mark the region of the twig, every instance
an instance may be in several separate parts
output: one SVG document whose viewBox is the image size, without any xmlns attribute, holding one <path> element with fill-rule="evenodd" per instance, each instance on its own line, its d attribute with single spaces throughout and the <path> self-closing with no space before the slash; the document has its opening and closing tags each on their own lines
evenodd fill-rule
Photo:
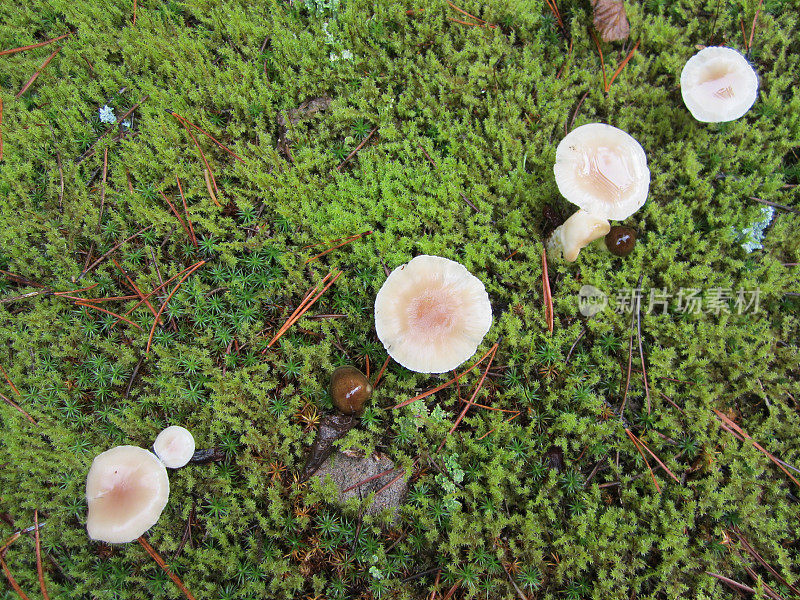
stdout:
<svg viewBox="0 0 800 600">
<path fill-rule="evenodd" d="M 543 245 L 542 252 L 542 275 L 543 291 L 545 310 L 545 317 L 549 332 L 552 334 L 554 326 L 554 321 L 552 295 L 550 287 L 548 271 L 546 250 Z"/>
<path fill-rule="evenodd" d="M 482 211 L 476 207 L 474 203 L 469 200 L 463 192 L 459 192 L 463 200 L 476 212 L 480 213 Z"/>
<path fill-rule="evenodd" d="M 154 227 L 154 225 L 150 225 L 140 230 L 114 246 L 81 272 L 74 280 L 74 283 L 78 281 L 89 272 L 93 270 L 98 265 L 106 258 L 124 244 L 133 239 L 142 233 Z"/>
<path fill-rule="evenodd" d="M 6 55 L 14 53 L 28 50 L 33 49 L 47 45 L 54 42 L 66 38 L 74 32 L 69 32 L 62 35 L 42 42 L 31 45 L 0 51 L 0 56 Z"/>
<path fill-rule="evenodd" d="M 185 280 L 194 272 L 207 262 L 203 259 L 193 267 L 183 276 L 170 293 L 162 304 L 154 320 L 148 339 L 145 354 L 149 353 L 150 348 L 155 330 L 159 322 L 159 318 L 173 296 Z"/>
<path fill-rule="evenodd" d="M 417 145 L 419 149 L 423 152 L 424 155 L 431 164 L 435 170 L 437 166 L 435 162 L 430 156 L 421 144 L 418 143 Z"/>
<path fill-rule="evenodd" d="M 736 590 L 740 591 L 744 591 L 753 594 L 757 593 L 754 589 L 750 587 L 718 574 L 712 572 L 706 571 L 706 575 L 707 574 L 721 581 L 726 584 L 730 587 Z"/>
<path fill-rule="evenodd" d="M 15 99 L 19 99 L 35 81 L 44 68 L 48 67 L 47 66 L 60 50 L 61 46 L 54 51 L 50 55 L 35 72 L 28 81 L 20 90 L 15 96 Z"/>
<path fill-rule="evenodd" d="M 0 160 L 2 160 L 3 154 L 3 144 L 2 129 L 3 107 L 3 102 L 1 96 L 0 99 Z"/>
<path fill-rule="evenodd" d="M 578 343 L 586 333 L 586 328 L 584 327 L 581 332 L 572 345 L 565 359 L 565 366 L 569 362 L 571 355 Z"/>
<path fill-rule="evenodd" d="M 179 578 L 173 574 L 164 561 L 145 539 L 143 536 L 138 538 L 139 543 L 163 570 L 168 576 L 178 587 L 189 600 L 196 600 Z"/>
<path fill-rule="evenodd" d="M 373 233 L 371 230 L 352 236 L 344 241 L 328 249 L 321 253 L 306 260 L 303 264 L 307 264 L 321 257 L 326 255 L 334 250 L 339 248 L 347 244 L 372 234 Z"/>
<path fill-rule="evenodd" d="M 41 590 L 44 600 L 49 600 L 49 596 L 46 587 L 43 570 L 41 556 L 41 549 L 38 516 L 38 509 L 35 509 L 34 517 L 35 529 L 34 536 L 35 534 L 35 547 L 37 568 L 37 572 Z"/>
<path fill-rule="evenodd" d="M 765 200 L 755 197 L 749 197 L 749 199 L 756 201 L 763 204 L 791 212 L 796 213 L 799 211 L 794 208 L 781 204 Z"/>
<path fill-rule="evenodd" d="M 379 126 L 376 125 L 368 134 L 362 141 L 342 162 L 335 170 L 340 171 L 347 162 L 362 148 L 378 129 Z"/>
</svg>

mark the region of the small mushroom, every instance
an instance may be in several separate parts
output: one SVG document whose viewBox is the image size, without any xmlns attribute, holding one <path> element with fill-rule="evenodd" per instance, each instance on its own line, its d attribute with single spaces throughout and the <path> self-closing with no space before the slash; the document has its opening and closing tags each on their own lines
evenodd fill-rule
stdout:
<svg viewBox="0 0 800 600">
<path fill-rule="evenodd" d="M 186 429 L 180 426 L 170 426 L 161 431 L 158 435 L 154 443 L 153 448 L 154 452 L 165 466 L 172 469 L 176 469 L 185 466 L 192 458 L 195 451 L 195 441 L 191 433 Z"/>
<path fill-rule="evenodd" d="M 593 240 L 606 234 L 610 227 L 608 220 L 622 220 L 628 218 L 644 204 L 648 195 L 650 178 L 646 155 L 640 144 L 624 131 L 606 124 L 592 123 L 574 129 L 558 144 L 554 169 L 555 180 L 562 195 L 581 209 L 555 230 L 548 241 L 548 247 L 556 250 L 551 258 L 555 259 L 559 254 L 569 261 L 574 261 L 580 249 Z"/>
<path fill-rule="evenodd" d="M 556 259 L 562 256 L 567 262 L 575 262 L 580 250 L 595 240 L 607 234 L 611 228 L 608 220 L 597 217 L 583 210 L 578 210 L 560 226 L 556 229 L 547 241 L 548 259 Z"/>
<path fill-rule="evenodd" d="M 126 543 L 137 539 L 157 522 L 167 502 L 169 494 L 169 483 L 165 467 L 153 453 L 138 447 L 125 445 L 115 447 L 96 456 L 87 476 L 86 493 L 88 505 L 87 531 L 90 538 L 110 543 Z"/>
<path fill-rule="evenodd" d="M 334 404 L 343 414 L 350 415 L 359 414 L 362 410 L 365 403 L 371 396 L 373 388 L 366 376 L 357 368 L 350 366 L 341 366 L 336 369 L 331 376 L 330 393 Z"/>
<path fill-rule="evenodd" d="M 614 255 L 622 257 L 626 256 L 632 252 L 635 246 L 636 240 L 636 232 L 633 228 L 625 226 L 613 226 L 605 237 L 605 243 L 608 250 Z"/>
<path fill-rule="evenodd" d="M 704 48 L 688 60 L 681 73 L 680 83 L 682 96 L 686 106 L 694 118 L 701 122 L 726 122 L 740 118 L 749 110 L 757 99 L 758 89 L 758 77 L 755 71 L 745 57 L 734 49 L 720 46 Z"/>
<path fill-rule="evenodd" d="M 410 370 L 423 373 L 441 373 L 454 369 L 474 354 L 492 324 L 491 304 L 483 283 L 457 262 L 438 256 L 420 255 L 391 272 L 376 296 L 375 305 L 375 323 L 377 334 L 390 356 L 399 363 Z"/>
</svg>

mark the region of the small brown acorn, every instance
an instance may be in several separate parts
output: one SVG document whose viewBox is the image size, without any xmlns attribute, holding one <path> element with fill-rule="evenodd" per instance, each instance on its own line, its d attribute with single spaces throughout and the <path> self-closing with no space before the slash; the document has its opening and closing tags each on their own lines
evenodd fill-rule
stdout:
<svg viewBox="0 0 800 600">
<path fill-rule="evenodd" d="M 625 226 L 613 226 L 605 237 L 605 242 L 608 249 L 611 253 L 617 256 L 624 257 L 631 253 L 635 246 L 636 240 L 636 231 L 632 228 Z"/>
<path fill-rule="evenodd" d="M 360 414 L 366 402 L 371 396 L 373 388 L 366 376 L 357 368 L 350 366 L 337 367 L 331 377 L 330 392 L 334 405 L 343 413 L 349 415 Z"/>
</svg>

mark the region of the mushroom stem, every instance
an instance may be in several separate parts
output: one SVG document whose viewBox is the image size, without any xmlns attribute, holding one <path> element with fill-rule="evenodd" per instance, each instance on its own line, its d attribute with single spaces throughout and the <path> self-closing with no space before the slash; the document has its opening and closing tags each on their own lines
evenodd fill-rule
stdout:
<svg viewBox="0 0 800 600">
<path fill-rule="evenodd" d="M 598 217 L 583 210 L 578 210 L 552 233 L 546 244 L 548 258 L 552 262 L 561 257 L 568 262 L 575 262 L 580 250 L 595 240 L 606 235 L 610 229 L 610 223 L 606 219 Z"/>
</svg>

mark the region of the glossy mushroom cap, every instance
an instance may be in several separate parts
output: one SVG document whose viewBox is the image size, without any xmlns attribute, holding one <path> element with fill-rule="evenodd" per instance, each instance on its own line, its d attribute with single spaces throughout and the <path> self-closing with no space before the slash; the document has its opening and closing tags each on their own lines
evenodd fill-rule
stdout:
<svg viewBox="0 0 800 600">
<path fill-rule="evenodd" d="M 454 369 L 473 355 L 491 326 L 492 320 L 491 305 L 483 283 L 459 263 L 437 256 L 421 255 L 392 271 L 378 293 L 375 302 L 375 323 L 378 336 L 392 358 L 410 370 L 423 373 L 441 373 Z"/>
<path fill-rule="evenodd" d="M 606 246 L 611 253 L 617 256 L 624 257 L 632 252 L 636 243 L 636 232 L 633 228 L 625 226 L 613 226 L 605 237 L 605 242 Z"/>
<path fill-rule="evenodd" d="M 583 210 L 578 210 L 560 226 L 556 229 L 547 241 L 548 259 L 555 260 L 561 256 L 568 262 L 575 262 L 580 250 L 595 240 L 606 235 L 610 229 L 610 223 L 606 219 L 598 217 Z"/>
<path fill-rule="evenodd" d="M 170 426 L 161 431 L 154 442 L 153 449 L 155 453 L 161 461 L 166 467 L 174 469 L 182 467 L 186 465 L 192 457 L 195 451 L 195 441 L 191 433 L 186 429 L 180 426 Z"/>
<path fill-rule="evenodd" d="M 644 150 L 636 140 L 622 130 L 606 124 L 594 123 L 581 126 L 570 132 L 557 146 L 554 169 L 555 179 L 560 192 L 568 200 L 582 209 L 600 218 L 614 220 L 624 220 L 638 210 L 644 203 L 648 194 L 650 175 Z"/>
<path fill-rule="evenodd" d="M 126 543 L 137 539 L 156 523 L 166 505 L 169 494 L 169 483 L 165 467 L 152 452 L 134 446 L 118 446 L 96 456 L 87 476 L 86 493 L 88 504 L 87 531 L 90 538 L 110 543 Z"/>
<path fill-rule="evenodd" d="M 330 392 L 333 403 L 343 414 L 350 415 L 361 413 L 365 403 L 371 396 L 373 388 L 366 376 L 357 368 L 350 366 L 342 366 L 335 369 L 331 377 Z"/>
<path fill-rule="evenodd" d="M 730 48 L 718 46 L 705 48 L 688 60 L 681 73 L 681 91 L 684 102 L 694 118 L 701 122 L 724 122 L 738 119 L 748 111 L 757 99 L 758 89 L 758 76 L 750 64 L 742 54 Z"/>
</svg>

